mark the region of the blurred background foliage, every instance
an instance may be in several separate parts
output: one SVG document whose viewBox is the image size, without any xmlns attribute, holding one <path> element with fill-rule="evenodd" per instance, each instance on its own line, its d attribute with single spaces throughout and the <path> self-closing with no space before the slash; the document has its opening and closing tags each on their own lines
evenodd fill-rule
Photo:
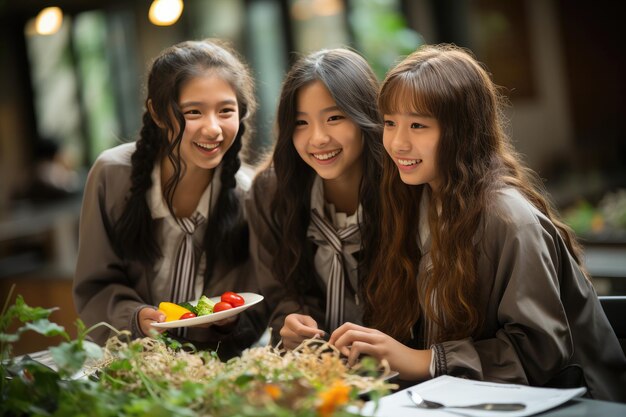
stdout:
<svg viewBox="0 0 626 417">
<path fill-rule="evenodd" d="M 405 17 L 398 8 L 397 2 L 390 0 L 373 0 L 366 2 L 354 2 L 349 19 L 355 35 L 355 43 L 371 65 L 381 81 L 388 70 L 400 59 L 409 54 L 425 42 L 419 33 L 409 27 Z"/>
<path fill-rule="evenodd" d="M 565 222 L 575 231 L 577 235 L 583 238 L 599 241 L 626 241 L 626 189 L 619 189 L 615 191 L 606 193 L 596 205 L 587 200 L 583 199 L 564 209 L 563 214 Z"/>
</svg>

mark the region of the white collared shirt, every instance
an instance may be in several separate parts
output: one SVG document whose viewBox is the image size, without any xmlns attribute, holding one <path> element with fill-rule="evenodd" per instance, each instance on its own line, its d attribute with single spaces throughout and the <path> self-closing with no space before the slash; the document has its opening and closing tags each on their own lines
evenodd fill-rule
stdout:
<svg viewBox="0 0 626 417">
<path fill-rule="evenodd" d="M 161 168 L 160 161 L 156 162 L 151 175 L 153 185 L 147 193 L 147 202 L 153 219 L 162 219 L 160 231 L 158 229 L 156 239 L 163 255 L 155 263 L 155 277 L 151 284 L 152 294 L 171 294 L 172 277 L 175 275 L 173 270 L 177 252 L 185 233 L 170 212 L 163 196 L 161 181 Z M 193 238 L 196 263 L 196 275 L 194 285 L 194 299 L 198 299 L 202 295 L 206 262 L 203 245 L 204 237 L 210 213 L 215 207 L 221 187 L 220 177 L 221 165 L 215 169 L 212 180 L 203 193 L 194 214 L 198 213 L 204 217 L 205 221 L 198 225 L 193 234 Z"/>
<path fill-rule="evenodd" d="M 361 204 L 358 208 L 356 212 L 351 215 L 341 212 L 337 212 L 334 204 L 326 202 L 324 196 L 323 181 L 321 177 L 316 175 L 312 186 L 311 195 L 311 210 L 315 209 L 322 215 L 331 221 L 336 230 L 340 230 L 352 225 L 357 224 L 362 212 Z M 315 257 L 314 264 L 320 277 L 328 284 L 328 277 L 330 276 L 331 260 L 333 253 L 329 250 L 321 250 L 317 249 Z M 352 254 L 360 250 L 360 245 L 353 245 L 344 249 L 345 251 Z M 349 278 L 353 286 L 357 281 L 356 270 L 348 269 L 354 272 Z"/>
</svg>

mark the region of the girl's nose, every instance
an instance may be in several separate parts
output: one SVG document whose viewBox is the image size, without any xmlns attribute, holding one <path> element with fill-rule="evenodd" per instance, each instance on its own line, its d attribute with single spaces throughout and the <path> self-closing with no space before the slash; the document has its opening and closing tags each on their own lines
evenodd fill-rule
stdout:
<svg viewBox="0 0 626 417">
<path fill-rule="evenodd" d="M 222 131 L 221 127 L 218 120 L 216 116 L 208 115 L 202 129 L 202 134 L 206 136 L 211 139 L 217 139 Z"/>
<path fill-rule="evenodd" d="M 311 133 L 310 143 L 315 147 L 321 148 L 325 146 L 330 140 L 330 138 L 324 128 L 314 126 Z"/>
<path fill-rule="evenodd" d="M 390 139 L 391 149 L 393 153 L 402 154 L 409 152 L 411 148 L 411 144 L 410 141 L 405 139 L 403 134 L 394 133 Z"/>
</svg>

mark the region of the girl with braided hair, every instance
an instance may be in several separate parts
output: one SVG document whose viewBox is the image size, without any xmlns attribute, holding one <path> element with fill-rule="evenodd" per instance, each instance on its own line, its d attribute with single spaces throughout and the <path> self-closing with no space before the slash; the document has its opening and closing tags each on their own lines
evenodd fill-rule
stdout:
<svg viewBox="0 0 626 417">
<path fill-rule="evenodd" d="M 253 81 L 246 66 L 230 47 L 218 40 L 184 41 L 166 49 L 153 61 L 148 79 L 146 105 L 140 137 L 136 142 L 121 145 L 102 153 L 91 168 L 85 189 L 79 232 L 79 251 L 73 289 L 75 303 L 80 316 L 88 326 L 104 320 L 118 329 L 131 331 L 133 337 L 147 336 L 153 329 L 150 323 L 164 321 L 165 317 L 155 307 L 160 301 L 183 302 L 228 291 L 257 291 L 248 269 L 248 234 L 241 200 L 251 180 L 240 172 L 240 153 L 250 132 L 251 119 L 256 107 Z M 259 317 L 249 312 L 236 320 L 209 327 L 188 327 L 174 335 L 203 348 L 218 348 L 218 355 L 223 358 L 231 357 L 257 340 L 267 324 Z M 93 336 L 99 342 L 104 342 L 110 333 L 104 328 L 98 328 Z"/>
<path fill-rule="evenodd" d="M 369 226 L 377 219 L 378 193 L 383 149 L 381 141 L 382 121 L 376 105 L 378 82 L 366 60 L 354 51 L 342 47 L 314 52 L 299 59 L 286 75 L 280 96 L 277 115 L 277 140 L 267 167 L 257 175 L 246 203 L 250 229 L 251 254 L 260 286 L 271 310 L 272 344 L 281 341 L 285 348 L 294 348 L 306 338 L 327 334 L 346 321 L 360 322 L 362 314 L 360 303 L 361 279 L 367 266 L 360 261 L 378 239 Z"/>
<path fill-rule="evenodd" d="M 581 249 L 572 231 L 559 220 L 537 175 L 523 164 L 505 132 L 503 121 L 503 98 L 486 70 L 468 50 L 451 45 L 424 45 L 388 72 L 377 99 L 384 118 L 383 144 L 388 155 L 384 160 L 381 187 L 381 239 L 365 281 L 364 320 L 368 327 L 348 322 L 332 333 L 330 340 L 352 363 L 362 354 L 386 360 L 402 380 L 414 382 L 442 375 L 537 386 L 568 387 L 587 386 L 588 394 L 596 399 L 626 401 L 626 359 L 585 271 Z"/>
</svg>

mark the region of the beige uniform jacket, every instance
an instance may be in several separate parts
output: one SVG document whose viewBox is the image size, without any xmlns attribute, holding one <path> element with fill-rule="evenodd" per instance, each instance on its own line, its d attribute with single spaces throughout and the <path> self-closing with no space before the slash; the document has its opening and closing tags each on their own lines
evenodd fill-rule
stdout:
<svg viewBox="0 0 626 417">
<path fill-rule="evenodd" d="M 480 305 L 485 306 L 485 327 L 476 339 L 449 341 L 435 345 L 436 375 L 447 374 L 477 379 L 544 386 L 573 386 L 586 385 L 591 396 L 598 399 L 626 401 L 626 357 L 603 311 L 591 282 L 584 277 L 554 225 L 515 190 L 509 189 L 498 193 L 489 216 L 475 239 L 480 251 L 478 269 L 482 288 Z"/>
<path fill-rule="evenodd" d="M 135 148 L 134 144 L 125 144 L 104 152 L 96 161 L 90 171 L 85 188 L 79 228 L 79 253 L 73 287 L 74 301 L 80 317 L 88 327 L 103 320 L 119 330 L 130 330 L 134 338 L 142 335 L 136 325 L 136 316 L 139 309 L 146 306 L 157 306 L 162 301 L 168 301 L 169 294 L 152 294 L 150 283 L 154 276 L 154 268 L 135 261 L 128 261 L 113 244 L 113 229 L 123 210 L 130 187 L 131 164 L 130 158 Z M 220 358 L 226 359 L 236 355 L 256 341 L 267 326 L 264 313 L 255 306 L 242 314 L 234 328 L 227 329 L 214 326 L 207 328 L 189 327 L 188 340 L 199 348 L 216 349 Z M 250 261 L 236 268 L 227 269 L 217 260 L 210 282 L 205 282 L 203 293 L 208 296 L 216 296 L 226 291 L 245 292 L 259 292 L 254 275 L 250 273 Z M 95 341 L 102 344 L 111 334 L 107 328 L 101 327 L 90 334 Z M 154 220 L 155 228 L 164 219 Z M 243 199 L 243 190 L 238 190 Z"/>
<path fill-rule="evenodd" d="M 262 173 L 257 176 L 246 200 L 246 209 L 250 232 L 250 254 L 261 291 L 267 301 L 267 305 L 271 312 L 269 326 L 272 330 L 272 342 L 275 346 L 280 340 L 279 332 L 283 325 L 285 317 L 292 313 L 310 315 L 316 321 L 319 328 L 324 329 L 326 310 L 326 283 L 317 271 L 312 271 L 311 277 L 315 282 L 311 283 L 310 288 L 305 294 L 290 294 L 272 272 L 272 265 L 280 243 L 280 232 L 279 227 L 273 219 L 270 207 L 271 200 L 275 192 L 276 180 L 273 169 Z M 344 291 L 344 320 L 361 324 L 362 319 L 362 312 L 358 304 L 355 288 L 357 284 L 346 284 Z M 318 246 L 308 237 L 303 252 L 313 260 Z M 301 192 L 310 192 L 308 189 Z"/>
</svg>

